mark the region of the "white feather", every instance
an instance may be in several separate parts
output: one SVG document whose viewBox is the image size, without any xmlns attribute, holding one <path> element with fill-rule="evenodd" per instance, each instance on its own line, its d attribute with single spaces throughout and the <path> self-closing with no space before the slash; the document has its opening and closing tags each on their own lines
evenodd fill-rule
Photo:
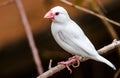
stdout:
<svg viewBox="0 0 120 78">
<path fill-rule="evenodd" d="M 66 10 L 63 8 L 59 6 L 58 6 L 56 7 L 55 7 L 51 9 L 53 13 L 59 12 L 60 14 L 54 17 L 51 27 L 52 34 L 58 44 L 65 50 L 70 53 L 75 55 L 79 55 L 83 57 L 87 57 L 94 60 L 102 62 L 108 65 L 114 69 L 116 69 L 114 65 L 106 59 L 98 54 L 95 48 L 88 38 L 87 37 L 82 30 L 75 22 L 71 20 Z"/>
</svg>

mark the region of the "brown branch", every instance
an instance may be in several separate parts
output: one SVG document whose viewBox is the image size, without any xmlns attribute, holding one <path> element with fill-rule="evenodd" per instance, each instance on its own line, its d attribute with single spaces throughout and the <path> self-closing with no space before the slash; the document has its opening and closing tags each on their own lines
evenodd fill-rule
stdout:
<svg viewBox="0 0 120 78">
<path fill-rule="evenodd" d="M 19 10 L 22 21 L 23 24 L 26 32 L 29 43 L 30 48 L 31 48 L 34 60 L 37 67 L 38 73 L 41 74 L 43 73 L 43 69 L 40 58 L 39 57 L 38 51 L 35 44 L 32 33 L 30 27 L 30 25 L 27 19 L 23 6 L 21 0 L 16 0 L 16 2 L 18 9 Z"/>
<path fill-rule="evenodd" d="M 0 4 L 0 8 L 5 6 L 14 2 L 14 0 L 9 0 L 7 1 L 6 1 Z"/>
<path fill-rule="evenodd" d="M 66 67 L 63 65 L 58 65 L 45 72 L 36 78 L 47 78 L 51 76 L 57 72 L 59 72 L 59 71 L 64 69 Z M 109 45 L 102 47 L 104 48 L 99 49 L 98 52 L 100 54 L 109 53 L 107 52 L 115 48 L 120 46 L 120 41 L 115 40 L 110 44 Z M 80 61 L 83 62 L 89 59 L 87 58 L 85 58 Z M 70 63 L 70 65 L 71 65 L 71 64 Z"/>
<path fill-rule="evenodd" d="M 83 11 L 93 15 L 99 18 L 107 21 L 115 25 L 120 27 L 120 23 L 119 23 L 108 18 L 102 15 L 96 13 L 92 11 L 82 7 L 74 4 L 66 0 L 59 0 L 62 2 L 66 4 L 75 8 Z"/>
</svg>

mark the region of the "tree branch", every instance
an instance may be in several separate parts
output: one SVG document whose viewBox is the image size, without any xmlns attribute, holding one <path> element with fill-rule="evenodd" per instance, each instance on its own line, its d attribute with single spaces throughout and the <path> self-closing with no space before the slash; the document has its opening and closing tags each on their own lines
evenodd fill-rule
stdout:
<svg viewBox="0 0 120 78">
<path fill-rule="evenodd" d="M 59 0 L 62 2 L 66 4 L 75 8 L 83 11 L 93 15 L 99 18 L 107 21 L 115 25 L 120 27 L 120 23 L 119 23 L 108 18 L 102 15 L 96 13 L 92 11 L 82 7 L 74 4 L 66 0 Z"/>
<path fill-rule="evenodd" d="M 57 72 L 59 72 L 59 71 L 64 69 L 66 67 L 63 65 L 58 65 L 45 72 L 36 78 L 47 78 L 51 76 Z M 120 39 L 118 42 L 115 38 L 115 41 L 114 39 L 112 43 L 108 45 L 103 47 L 104 48 L 99 49 L 98 52 L 100 54 L 109 53 L 107 52 L 115 48 L 120 46 Z M 83 62 L 89 59 L 87 58 L 85 58 L 80 61 Z M 71 65 L 71 64 L 70 63 L 70 65 Z"/>
<path fill-rule="evenodd" d="M 38 51 L 35 44 L 32 33 L 30 27 L 30 25 L 27 19 L 23 6 L 21 0 L 15 0 L 20 13 L 20 15 L 22 20 L 23 26 L 24 24 L 25 32 L 26 32 L 29 43 L 30 47 L 31 48 L 34 60 L 37 67 L 38 73 L 41 74 L 43 73 L 43 69 L 40 58 L 38 52 Z"/>
</svg>

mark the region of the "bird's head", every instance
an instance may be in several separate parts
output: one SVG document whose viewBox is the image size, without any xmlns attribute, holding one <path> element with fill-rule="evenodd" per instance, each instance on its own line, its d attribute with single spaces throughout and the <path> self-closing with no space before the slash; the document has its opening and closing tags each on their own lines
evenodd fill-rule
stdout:
<svg viewBox="0 0 120 78">
<path fill-rule="evenodd" d="M 57 6 L 51 9 L 45 14 L 44 18 L 49 18 L 56 22 L 62 23 L 66 21 L 67 22 L 70 18 L 67 12 L 64 8 L 60 6 Z"/>
</svg>

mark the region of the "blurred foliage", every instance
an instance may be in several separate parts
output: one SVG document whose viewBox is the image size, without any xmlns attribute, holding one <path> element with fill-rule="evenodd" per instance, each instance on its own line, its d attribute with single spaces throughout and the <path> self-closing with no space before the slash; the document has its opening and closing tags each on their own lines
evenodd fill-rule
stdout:
<svg viewBox="0 0 120 78">
<path fill-rule="evenodd" d="M 75 4 L 80 5 L 78 4 L 82 4 L 84 0 L 75 0 Z"/>
<path fill-rule="evenodd" d="M 88 7 L 93 11 L 98 12 L 98 8 L 96 6 L 96 1 L 92 0 L 86 0 Z"/>
</svg>

